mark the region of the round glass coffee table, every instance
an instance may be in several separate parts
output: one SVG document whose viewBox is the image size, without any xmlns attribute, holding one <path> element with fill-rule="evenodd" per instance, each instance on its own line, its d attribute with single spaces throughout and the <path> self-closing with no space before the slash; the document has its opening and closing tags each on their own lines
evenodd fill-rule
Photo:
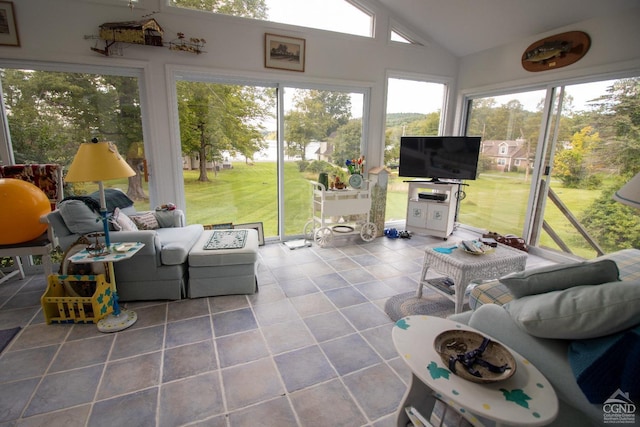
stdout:
<svg viewBox="0 0 640 427">
<path fill-rule="evenodd" d="M 397 321 L 392 332 L 393 341 L 397 351 L 409 366 L 412 372 L 411 384 L 398 411 L 397 426 L 405 427 L 409 419 L 405 412 L 405 407 L 413 407 L 428 419 L 437 399 L 442 401 L 457 411 L 474 425 L 483 425 L 480 418 L 492 420 L 498 425 L 523 426 L 540 426 L 548 424 L 556 418 L 558 411 L 558 401 L 554 389 L 545 377 L 526 359 L 505 345 L 516 361 L 516 371 L 510 378 L 497 382 L 485 384 L 473 382 L 462 378 L 452 373 L 434 348 L 434 340 L 440 333 L 450 330 L 467 330 L 486 335 L 464 324 L 441 318 L 429 316 L 408 316 Z"/>
</svg>

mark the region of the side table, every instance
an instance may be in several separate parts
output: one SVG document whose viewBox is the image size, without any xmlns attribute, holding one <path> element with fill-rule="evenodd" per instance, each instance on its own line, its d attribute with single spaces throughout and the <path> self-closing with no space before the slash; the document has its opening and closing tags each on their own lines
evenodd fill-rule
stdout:
<svg viewBox="0 0 640 427">
<path fill-rule="evenodd" d="M 526 265 L 527 253 L 499 243 L 494 251 L 481 255 L 470 254 L 459 248 L 451 250 L 447 253 L 439 252 L 428 246 L 425 250 L 423 266 L 417 293 L 418 298 L 422 297 L 423 286 L 426 285 L 455 302 L 455 313 L 461 312 L 464 304 L 467 286 L 474 280 L 487 280 L 496 279 L 506 274 L 524 270 Z M 451 278 L 454 283 L 454 294 L 449 294 L 436 287 L 430 285 L 426 277 L 429 267 Z"/>
<path fill-rule="evenodd" d="M 111 285 L 113 293 L 113 313 L 110 314 L 98 321 L 97 327 L 100 332 L 115 332 L 123 330 L 133 325 L 137 320 L 137 315 L 134 311 L 126 309 L 121 309 L 118 300 L 115 275 L 113 263 L 133 257 L 145 244 L 137 242 L 135 243 L 126 243 L 112 244 L 108 253 L 101 255 L 95 256 L 91 254 L 85 249 L 70 257 L 69 260 L 74 263 L 92 263 L 103 262 L 108 264 L 108 270 L 109 284 Z"/>
<path fill-rule="evenodd" d="M 428 418 L 438 398 L 458 411 L 474 425 L 483 425 L 478 416 L 495 421 L 497 425 L 524 426 L 540 426 L 548 424 L 556 418 L 558 411 L 558 401 L 554 389 L 545 377 L 526 359 L 506 346 L 516 360 L 516 372 L 506 380 L 488 384 L 475 383 L 464 379 L 450 372 L 435 350 L 433 344 L 435 339 L 441 332 L 456 329 L 479 332 L 469 326 L 446 319 L 429 316 L 411 316 L 398 320 L 392 331 L 392 338 L 396 349 L 411 369 L 412 375 L 411 384 L 397 413 L 397 427 L 405 427 L 409 419 L 405 412 L 405 407 L 411 406 Z"/>
</svg>

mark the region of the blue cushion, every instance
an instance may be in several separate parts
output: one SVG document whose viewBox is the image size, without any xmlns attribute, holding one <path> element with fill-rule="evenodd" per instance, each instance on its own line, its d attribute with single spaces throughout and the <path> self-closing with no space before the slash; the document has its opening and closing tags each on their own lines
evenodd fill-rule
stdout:
<svg viewBox="0 0 640 427">
<path fill-rule="evenodd" d="M 566 289 L 576 286 L 589 285 L 595 285 L 619 280 L 619 273 L 617 265 L 614 260 L 602 259 L 603 260 L 590 261 L 568 264 L 557 264 L 530 269 L 501 277 L 499 281 L 504 284 L 515 298 L 520 298 L 525 296 Z"/>
<path fill-rule="evenodd" d="M 82 200 L 65 200 L 60 203 L 58 208 L 67 228 L 73 233 L 78 234 L 83 234 L 103 231 L 103 224 L 100 219 L 100 214 L 91 210 Z"/>
<path fill-rule="evenodd" d="M 640 394 L 640 362 L 640 325 L 613 335 L 587 340 L 577 340 L 572 342 L 569 347 L 569 361 L 577 382 L 590 403 L 603 404 L 607 399 L 620 396 L 613 396 L 619 390 L 635 400 Z"/>
</svg>

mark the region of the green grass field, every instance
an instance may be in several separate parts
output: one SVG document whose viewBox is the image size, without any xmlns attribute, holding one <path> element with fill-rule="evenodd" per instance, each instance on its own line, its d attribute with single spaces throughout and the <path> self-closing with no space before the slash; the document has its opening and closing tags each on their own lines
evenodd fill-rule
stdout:
<svg viewBox="0 0 640 427">
<path fill-rule="evenodd" d="M 263 223 L 265 237 L 277 236 L 278 210 L 276 164 L 272 162 L 257 162 L 251 166 L 237 161 L 233 168 L 219 171 L 217 176 L 210 170 L 208 182 L 198 182 L 198 171 L 184 171 L 187 222 L 207 224 L 226 223 L 230 222 L 235 224 L 259 222 Z M 522 235 L 530 184 L 521 173 L 482 173 L 478 180 L 469 182 L 464 188 L 467 197 L 461 201 L 458 222 L 504 234 Z M 295 162 L 285 162 L 285 228 L 288 235 L 301 234 L 305 223 L 311 218 L 311 188 L 307 180 L 317 180 L 316 174 L 299 172 Z M 588 258 L 596 256 L 577 235 L 575 231 L 554 205 L 548 200 L 545 219 L 574 251 L 578 255 Z M 402 178 L 392 175 L 389 182 L 387 201 L 386 220 L 404 220 L 406 216 L 407 198 L 407 185 Z M 576 217 L 601 193 L 597 190 L 565 189 L 556 181 L 551 186 Z M 544 232 L 540 242 L 543 246 L 558 248 Z M 148 203 L 136 202 L 136 208 L 142 210 L 151 208 Z M 121 188 L 125 181 L 109 183 Z"/>
</svg>

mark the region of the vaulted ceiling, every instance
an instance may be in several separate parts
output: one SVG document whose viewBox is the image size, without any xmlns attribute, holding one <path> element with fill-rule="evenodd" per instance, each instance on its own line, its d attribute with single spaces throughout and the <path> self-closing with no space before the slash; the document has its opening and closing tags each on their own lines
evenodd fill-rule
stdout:
<svg viewBox="0 0 640 427">
<path fill-rule="evenodd" d="M 420 36 L 445 48 L 457 56 L 461 57 L 518 40 L 523 40 L 533 36 L 601 16 L 618 14 L 632 8 L 638 8 L 640 4 L 639 0 L 377 0 L 395 14 L 399 22 L 407 24 L 409 29 L 419 32 Z"/>
</svg>

